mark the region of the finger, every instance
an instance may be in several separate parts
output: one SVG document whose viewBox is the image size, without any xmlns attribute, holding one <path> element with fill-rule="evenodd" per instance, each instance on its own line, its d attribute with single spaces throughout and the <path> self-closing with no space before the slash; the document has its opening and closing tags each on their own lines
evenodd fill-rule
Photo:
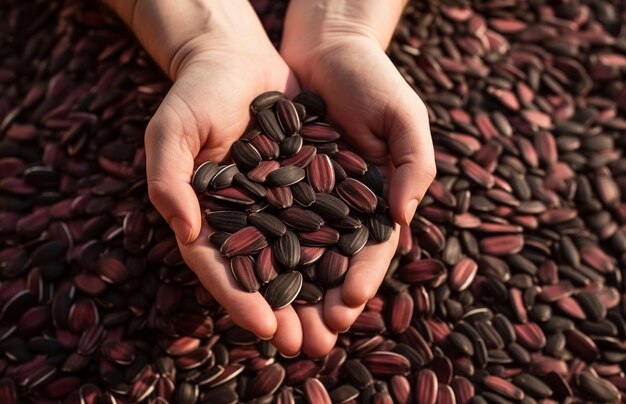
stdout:
<svg viewBox="0 0 626 404">
<path fill-rule="evenodd" d="M 403 256 L 409 253 L 413 246 L 413 236 L 409 225 L 402 225 L 400 228 L 399 240 L 396 252 L 400 255 Z"/>
<path fill-rule="evenodd" d="M 364 308 L 366 304 L 363 304 L 357 307 L 351 307 L 346 305 L 343 300 L 341 287 L 328 290 L 325 294 L 324 301 L 324 320 L 330 329 L 336 332 L 343 332 L 347 331 L 357 318 Z"/>
<path fill-rule="evenodd" d="M 273 337 L 277 328 L 277 319 L 270 307 L 259 292 L 249 293 L 242 290 L 237 283 L 232 274 L 229 263 L 223 258 L 217 249 L 210 245 L 207 239 L 210 233 L 209 225 L 203 224 L 200 235 L 196 241 L 184 246 L 179 240 L 179 247 L 185 261 L 195 273 L 203 285 L 222 306 L 227 310 L 233 321 L 243 328 L 247 329 L 263 339 L 269 339 Z"/>
<path fill-rule="evenodd" d="M 282 355 L 288 357 L 292 357 L 298 354 L 301 350 L 303 338 L 302 326 L 296 312 L 292 306 L 288 306 L 282 309 L 274 311 L 277 322 L 277 329 L 272 341 L 273 344 Z"/>
<path fill-rule="evenodd" d="M 389 203 L 391 214 L 395 222 L 408 225 L 412 219 L 418 205 L 435 176 L 436 170 L 435 166 L 433 146 L 428 123 L 428 116 L 423 104 L 413 92 L 404 100 L 400 99 L 398 108 L 392 109 L 391 126 L 388 131 L 388 142 L 392 161 L 395 168 L 390 181 Z"/>
<path fill-rule="evenodd" d="M 399 226 L 396 225 L 391 235 L 390 239 L 382 243 L 369 243 L 357 254 L 350 258 L 350 265 L 345 278 L 343 285 L 341 286 L 343 302 L 350 307 L 359 307 L 365 303 L 374 296 L 380 285 L 397 248 L 399 233 Z"/>
<path fill-rule="evenodd" d="M 303 336 L 302 351 L 311 358 L 319 358 L 327 355 L 334 346 L 337 339 L 337 334 L 328 328 L 323 319 L 322 304 L 306 304 L 304 305 L 297 305 L 294 307 L 302 324 Z"/>
<path fill-rule="evenodd" d="M 150 199 L 160 213 L 169 224 L 179 241 L 186 244 L 196 239 L 200 231 L 201 225 L 200 209 L 197 197 L 190 184 L 190 180 L 193 172 L 194 154 L 187 146 L 183 129 L 185 125 L 179 121 L 178 116 L 172 112 L 165 101 L 147 126 L 145 140 L 148 189 Z"/>
</svg>

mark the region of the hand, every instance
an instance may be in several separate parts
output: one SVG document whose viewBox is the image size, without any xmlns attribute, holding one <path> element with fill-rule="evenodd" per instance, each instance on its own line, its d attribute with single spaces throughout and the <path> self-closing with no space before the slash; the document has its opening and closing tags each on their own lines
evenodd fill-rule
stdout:
<svg viewBox="0 0 626 404">
<path fill-rule="evenodd" d="M 292 95 L 298 94 L 296 79 L 267 39 L 248 44 L 221 42 L 212 42 L 213 38 L 206 38 L 200 48 L 195 48 L 178 71 L 177 79 L 147 127 L 145 140 L 146 144 L 148 187 L 150 199 L 175 232 L 183 258 L 218 302 L 223 305 L 236 323 L 263 338 L 272 338 L 279 351 L 289 356 L 300 352 L 302 328 L 292 307 L 273 312 L 260 293 L 243 292 L 232 276 L 229 264 L 207 240 L 211 232 L 201 214 L 197 196 L 189 184 L 195 166 L 207 160 L 219 162 L 225 159 L 231 146 L 245 131 L 250 119 L 249 104 L 256 95 L 269 90 L 279 90 Z"/>
<path fill-rule="evenodd" d="M 327 103 L 329 118 L 344 130 L 347 141 L 360 151 L 364 158 L 380 167 L 386 177 L 390 212 L 395 222 L 406 225 L 411 221 L 417 206 L 435 176 L 436 170 L 427 114 L 424 104 L 404 80 L 384 52 L 379 42 L 366 34 L 340 31 L 333 35 L 319 36 L 320 42 L 312 42 L 310 37 L 301 40 L 287 28 L 281 54 L 297 75 L 302 87 L 321 95 Z M 339 332 L 348 328 L 360 313 L 368 300 L 374 296 L 395 253 L 399 237 L 399 225 L 386 243 L 369 245 L 352 259 L 343 286 L 327 291 L 322 309 L 318 309 L 317 328 L 306 328 L 303 344 L 304 349 L 313 350 L 312 345 L 321 353 L 333 347 L 329 345 L 322 347 L 318 341 L 331 341 L 330 337 L 316 334 Z M 299 314 L 306 309 L 295 307 Z"/>
</svg>

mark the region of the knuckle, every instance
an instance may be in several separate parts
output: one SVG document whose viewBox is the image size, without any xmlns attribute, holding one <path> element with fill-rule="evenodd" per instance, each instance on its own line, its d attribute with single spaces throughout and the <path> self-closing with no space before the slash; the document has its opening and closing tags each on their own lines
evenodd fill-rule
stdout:
<svg viewBox="0 0 626 404">
<path fill-rule="evenodd" d="M 160 201 L 167 189 L 166 185 L 160 180 L 152 179 L 147 181 L 148 191 L 148 195 L 150 200 L 158 209 L 158 205 Z"/>
<path fill-rule="evenodd" d="M 435 179 L 437 172 L 437 168 L 434 159 L 425 164 L 425 165 L 422 170 L 423 171 L 423 175 L 431 182 Z"/>
</svg>

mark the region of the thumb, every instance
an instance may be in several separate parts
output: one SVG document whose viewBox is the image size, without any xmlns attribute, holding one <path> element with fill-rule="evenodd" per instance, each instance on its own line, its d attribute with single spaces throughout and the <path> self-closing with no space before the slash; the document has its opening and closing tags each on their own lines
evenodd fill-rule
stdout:
<svg viewBox="0 0 626 404">
<path fill-rule="evenodd" d="M 419 204 L 436 174 L 433 146 L 428 121 L 428 115 L 425 107 L 417 95 L 413 94 L 408 103 L 400 99 L 399 107 L 394 109 L 391 118 L 392 125 L 388 132 L 388 141 L 392 162 L 395 168 L 390 179 L 389 190 L 389 203 L 392 216 L 395 222 L 402 224 L 409 224 Z"/>
<path fill-rule="evenodd" d="M 164 101 L 148 125 L 145 138 L 148 192 L 151 201 L 171 227 L 179 241 L 184 244 L 190 243 L 198 237 L 201 227 L 201 217 L 198 199 L 190 184 L 194 162 L 194 152 L 189 148 L 185 130 L 189 124 L 183 124 L 179 116 L 171 112 Z"/>
</svg>

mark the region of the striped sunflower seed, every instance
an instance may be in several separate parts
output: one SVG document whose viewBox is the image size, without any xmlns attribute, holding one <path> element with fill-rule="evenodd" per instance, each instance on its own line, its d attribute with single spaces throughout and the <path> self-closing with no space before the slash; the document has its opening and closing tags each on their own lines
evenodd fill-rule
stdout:
<svg viewBox="0 0 626 404">
<path fill-rule="evenodd" d="M 254 98 L 251 103 L 250 107 L 253 112 L 257 114 L 261 111 L 267 110 L 271 110 L 278 101 L 286 98 L 285 94 L 281 92 L 277 91 L 269 91 L 261 94 Z"/>
<path fill-rule="evenodd" d="M 279 218 L 289 226 L 299 231 L 308 232 L 318 231 L 324 223 L 324 219 L 314 212 L 297 207 L 291 207 L 286 209 L 285 209 L 279 213 Z"/>
<path fill-rule="evenodd" d="M 280 309 L 292 303 L 297 297 L 302 287 L 303 282 L 303 278 L 301 273 L 297 271 L 288 271 L 279 275 L 271 282 L 265 292 L 264 297 L 273 310 Z"/>
<path fill-rule="evenodd" d="M 296 234 L 289 230 L 281 237 L 275 241 L 272 248 L 277 261 L 286 268 L 293 269 L 297 266 L 300 260 L 300 243 Z"/>
<path fill-rule="evenodd" d="M 269 173 L 267 177 L 267 181 L 269 185 L 277 187 L 283 187 L 292 185 L 304 179 L 305 175 L 305 170 L 299 167 L 295 166 L 283 166 Z"/>
<path fill-rule="evenodd" d="M 206 161 L 196 168 L 192 177 L 191 183 L 194 190 L 198 193 L 206 191 L 211 181 L 215 175 L 219 170 L 218 164 L 210 161 Z"/>
<path fill-rule="evenodd" d="M 248 222 L 247 216 L 245 213 L 237 211 L 219 211 L 217 212 L 208 212 L 206 216 L 207 223 L 215 230 L 224 232 L 233 233 L 238 231 L 247 226 Z"/>
</svg>

